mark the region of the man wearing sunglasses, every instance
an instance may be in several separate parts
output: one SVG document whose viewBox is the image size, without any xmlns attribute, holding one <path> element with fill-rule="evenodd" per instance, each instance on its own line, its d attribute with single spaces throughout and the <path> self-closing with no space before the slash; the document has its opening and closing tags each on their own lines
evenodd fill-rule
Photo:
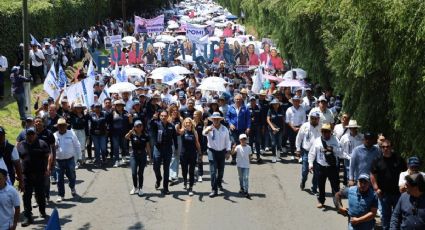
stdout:
<svg viewBox="0 0 425 230">
<path fill-rule="evenodd" d="M 382 158 L 379 158 L 373 162 L 372 166 L 371 175 L 371 182 L 380 202 L 382 208 L 381 211 L 381 215 L 382 229 L 385 230 L 389 229 L 390 225 L 390 221 L 393 208 L 395 207 L 400 196 L 400 193 L 398 185 L 398 177 L 400 173 L 406 170 L 406 165 L 403 159 L 398 155 L 392 152 L 392 148 L 391 143 L 388 139 L 385 139 L 380 146 L 383 156 Z"/>
</svg>

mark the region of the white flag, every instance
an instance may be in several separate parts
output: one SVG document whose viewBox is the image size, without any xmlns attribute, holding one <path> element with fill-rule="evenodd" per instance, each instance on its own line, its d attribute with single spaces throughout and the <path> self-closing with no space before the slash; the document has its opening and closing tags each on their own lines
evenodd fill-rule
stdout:
<svg viewBox="0 0 425 230">
<path fill-rule="evenodd" d="M 67 97 L 70 104 L 74 103 L 75 104 L 80 103 L 84 105 L 89 108 L 94 102 L 94 89 L 93 91 L 94 80 L 93 80 L 89 78 L 84 79 L 84 80 L 72 85 L 68 87 L 67 86 L 66 93 Z"/>
<path fill-rule="evenodd" d="M 60 94 L 60 89 L 58 79 L 56 75 L 55 68 L 53 64 L 52 64 L 50 69 L 44 81 L 43 89 L 48 95 L 56 100 L 57 98 Z"/>
<path fill-rule="evenodd" d="M 94 80 L 95 80 L 96 74 L 95 69 L 94 71 L 94 66 L 93 61 L 91 58 L 90 63 L 87 71 L 87 75 L 89 79 L 90 78 Z"/>
</svg>

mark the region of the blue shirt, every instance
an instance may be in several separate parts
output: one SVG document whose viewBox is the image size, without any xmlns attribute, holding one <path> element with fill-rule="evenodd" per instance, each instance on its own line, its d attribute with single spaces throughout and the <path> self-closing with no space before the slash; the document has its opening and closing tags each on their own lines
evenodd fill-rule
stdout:
<svg viewBox="0 0 425 230">
<path fill-rule="evenodd" d="M 417 198 L 410 196 L 407 192 L 402 194 L 396 206 L 393 211 L 391 219 L 390 229 L 413 229 L 417 230 L 421 229 L 425 229 L 425 197 L 424 193 L 421 197 Z"/>
<path fill-rule="evenodd" d="M 244 131 L 249 128 L 250 128 L 251 124 L 251 117 L 249 109 L 247 109 L 245 105 L 242 105 L 239 110 L 239 113 L 237 113 L 236 106 L 234 103 L 233 105 L 229 106 L 229 108 L 226 115 L 226 121 L 230 124 L 234 125 L 236 128 L 236 130 Z"/>
<path fill-rule="evenodd" d="M 367 148 L 364 144 L 354 148 L 351 159 L 350 166 L 349 175 L 349 179 L 352 180 L 356 181 L 359 175 L 361 174 L 365 174 L 369 175 L 370 174 L 373 161 L 381 157 L 381 154 L 378 147 L 374 146 Z"/>
<path fill-rule="evenodd" d="M 370 212 L 372 208 L 378 208 L 378 199 L 371 186 L 370 186 L 368 192 L 362 193 L 359 191 L 357 186 L 352 186 L 343 190 L 342 195 L 348 197 L 348 213 L 350 217 L 359 217 L 363 216 L 369 212 Z M 355 225 L 350 225 L 350 229 L 361 230 L 368 230 L 373 229 L 375 224 L 375 220 L 373 218 L 372 220 Z"/>
</svg>

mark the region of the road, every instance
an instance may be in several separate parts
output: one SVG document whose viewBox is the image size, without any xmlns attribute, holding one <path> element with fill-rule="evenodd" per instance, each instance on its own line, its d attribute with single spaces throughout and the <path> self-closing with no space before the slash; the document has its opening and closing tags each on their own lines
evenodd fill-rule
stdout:
<svg viewBox="0 0 425 230">
<path fill-rule="evenodd" d="M 325 229 L 346 229 L 346 219 L 334 211 L 331 197 L 327 198 L 326 203 L 329 207 L 322 210 L 316 208 L 317 201 L 315 197 L 307 192 L 299 190 L 299 181 L 301 164 L 289 162 L 287 157 L 281 162 L 275 164 L 271 163 L 271 157 L 265 157 L 267 163 L 259 165 L 252 163 L 250 171 L 250 186 L 251 200 L 238 195 L 239 185 L 236 166 L 226 165 L 224 176 L 224 192 L 214 198 L 207 197 L 210 191 L 209 166 L 205 163 L 204 168 L 205 174 L 203 183 L 198 183 L 194 186 L 195 196 L 189 197 L 183 189 L 182 183 L 170 187 L 171 195 L 163 197 L 154 187 L 154 174 L 151 164 L 145 171 L 144 196 L 129 195 L 132 185 L 129 167 L 98 169 L 77 169 L 77 191 L 80 197 L 73 199 L 67 186 L 65 200 L 58 204 L 51 202 L 48 207 L 47 213 L 51 213 L 54 206 L 58 208 L 62 229 L 174 229 L 184 230 L 189 229 Z M 25 228 L 19 226 L 18 229 L 43 229 L 46 222 L 38 217 L 38 209 L 33 210 L 35 218 L 35 224 Z M 52 194 L 56 194 L 57 189 L 54 185 Z M 305 187 L 310 188 L 310 180 Z M 331 190 L 328 182 L 327 191 Z M 52 195 L 52 202 L 57 199 Z"/>
</svg>

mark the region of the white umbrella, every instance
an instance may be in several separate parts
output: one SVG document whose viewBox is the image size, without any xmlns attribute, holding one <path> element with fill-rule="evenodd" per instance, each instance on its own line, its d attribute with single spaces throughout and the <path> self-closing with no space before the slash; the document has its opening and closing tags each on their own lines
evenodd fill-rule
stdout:
<svg viewBox="0 0 425 230">
<path fill-rule="evenodd" d="M 159 42 L 172 43 L 176 41 L 176 40 L 173 36 L 169 35 L 160 35 L 156 37 L 156 41 Z"/>
<path fill-rule="evenodd" d="M 132 67 L 127 67 L 125 70 L 127 76 L 144 76 L 147 74 L 144 71 L 138 68 Z"/>
<path fill-rule="evenodd" d="M 165 48 L 166 46 L 166 44 L 162 42 L 157 42 L 153 44 L 153 47 L 156 48 Z"/>
<path fill-rule="evenodd" d="M 128 44 L 130 44 L 137 41 L 137 39 L 135 37 L 131 36 L 125 36 L 127 37 L 123 37 L 122 40 L 123 41 Z"/>
<path fill-rule="evenodd" d="M 173 20 L 170 20 L 166 23 L 169 25 L 174 24 L 178 23 L 177 22 Z"/>
<path fill-rule="evenodd" d="M 217 77 L 209 77 L 204 79 L 203 79 L 200 86 L 199 85 L 198 89 L 205 90 L 215 91 L 222 92 L 226 91 L 226 89 L 224 85 L 225 84 L 225 80 L 223 78 Z"/>
<path fill-rule="evenodd" d="M 136 89 L 136 86 L 134 84 L 127 82 L 120 82 L 113 85 L 108 89 L 109 93 L 118 93 L 127 92 L 131 92 Z"/>
<path fill-rule="evenodd" d="M 168 27 L 166 28 L 171 29 L 178 29 L 180 26 L 176 23 L 168 25 Z"/>
<path fill-rule="evenodd" d="M 277 85 L 277 87 L 304 87 L 305 85 L 305 83 L 299 80 L 290 79 L 286 79 L 284 80 Z"/>
<path fill-rule="evenodd" d="M 293 79 L 295 75 L 295 78 L 301 80 L 307 78 L 307 72 L 305 70 L 298 68 L 294 68 L 296 69 L 292 69 L 286 72 L 283 77 L 285 79 Z M 295 74 L 294 73 L 295 71 Z"/>
<path fill-rule="evenodd" d="M 168 69 L 175 73 L 179 75 L 191 74 L 192 72 L 188 69 L 186 67 L 180 66 L 175 66 L 171 67 Z"/>
<path fill-rule="evenodd" d="M 177 40 L 186 40 L 187 38 L 187 37 L 183 35 L 179 35 L 175 37 Z"/>
<path fill-rule="evenodd" d="M 159 80 L 163 80 L 166 75 L 169 78 L 174 76 L 175 77 L 179 76 L 173 72 L 167 67 L 159 67 L 161 68 L 157 68 L 152 71 L 151 74 L 150 78 Z"/>
</svg>

